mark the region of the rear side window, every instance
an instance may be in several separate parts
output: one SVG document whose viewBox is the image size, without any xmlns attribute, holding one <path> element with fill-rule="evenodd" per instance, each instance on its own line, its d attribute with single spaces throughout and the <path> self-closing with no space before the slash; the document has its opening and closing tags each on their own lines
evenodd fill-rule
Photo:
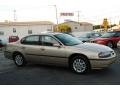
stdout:
<svg viewBox="0 0 120 90">
<path fill-rule="evenodd" d="M 39 41 L 39 36 L 37 35 L 33 36 L 29 36 L 21 40 L 22 45 L 23 44 L 32 45 L 39 45 L 40 44 Z"/>
</svg>

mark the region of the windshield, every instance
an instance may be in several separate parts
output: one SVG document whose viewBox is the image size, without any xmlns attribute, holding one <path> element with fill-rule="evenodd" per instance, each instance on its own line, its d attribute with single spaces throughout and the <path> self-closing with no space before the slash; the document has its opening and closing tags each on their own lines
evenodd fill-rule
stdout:
<svg viewBox="0 0 120 90">
<path fill-rule="evenodd" d="M 115 34 L 115 32 L 108 32 L 104 34 L 100 37 L 105 38 L 109 38 L 114 36 Z"/>
<path fill-rule="evenodd" d="M 83 42 L 78 39 L 69 35 L 65 34 L 58 34 L 53 36 L 55 36 L 55 37 L 61 41 L 64 45 L 68 46 L 72 46 L 77 45 L 82 43 Z"/>
</svg>

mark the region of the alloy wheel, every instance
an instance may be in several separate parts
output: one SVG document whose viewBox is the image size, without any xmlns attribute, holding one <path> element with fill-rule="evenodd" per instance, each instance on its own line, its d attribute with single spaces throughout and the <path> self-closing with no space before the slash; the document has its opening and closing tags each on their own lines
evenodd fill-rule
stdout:
<svg viewBox="0 0 120 90">
<path fill-rule="evenodd" d="M 16 64 L 19 66 L 23 65 L 23 63 L 24 61 L 22 56 L 20 55 L 16 55 L 14 59 Z"/>
<path fill-rule="evenodd" d="M 86 69 L 86 64 L 84 60 L 80 59 L 78 59 L 76 58 L 73 62 L 73 68 L 76 72 L 81 73 L 85 71 Z"/>
</svg>

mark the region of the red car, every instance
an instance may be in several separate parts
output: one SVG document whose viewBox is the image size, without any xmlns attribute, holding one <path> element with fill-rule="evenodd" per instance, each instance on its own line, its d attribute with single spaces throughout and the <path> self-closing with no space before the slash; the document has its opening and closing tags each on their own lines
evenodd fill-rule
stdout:
<svg viewBox="0 0 120 90">
<path fill-rule="evenodd" d="M 112 48 L 116 48 L 117 46 L 117 44 L 120 39 L 120 31 L 114 31 L 112 32 L 108 32 L 104 33 L 101 37 L 96 39 L 90 42 L 93 42 L 99 44 L 105 45 L 111 47 Z"/>
<path fill-rule="evenodd" d="M 17 36 L 9 36 L 9 43 L 18 41 L 19 39 L 19 37 Z"/>
</svg>

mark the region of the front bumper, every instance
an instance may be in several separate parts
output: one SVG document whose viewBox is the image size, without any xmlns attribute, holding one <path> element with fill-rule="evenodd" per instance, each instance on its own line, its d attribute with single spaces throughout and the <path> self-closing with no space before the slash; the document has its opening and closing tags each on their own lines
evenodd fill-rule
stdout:
<svg viewBox="0 0 120 90">
<path fill-rule="evenodd" d="M 115 56 L 114 58 L 108 59 L 96 60 L 91 59 L 90 61 L 92 69 L 100 69 L 105 68 L 111 65 L 112 64 L 116 61 Z"/>
</svg>

